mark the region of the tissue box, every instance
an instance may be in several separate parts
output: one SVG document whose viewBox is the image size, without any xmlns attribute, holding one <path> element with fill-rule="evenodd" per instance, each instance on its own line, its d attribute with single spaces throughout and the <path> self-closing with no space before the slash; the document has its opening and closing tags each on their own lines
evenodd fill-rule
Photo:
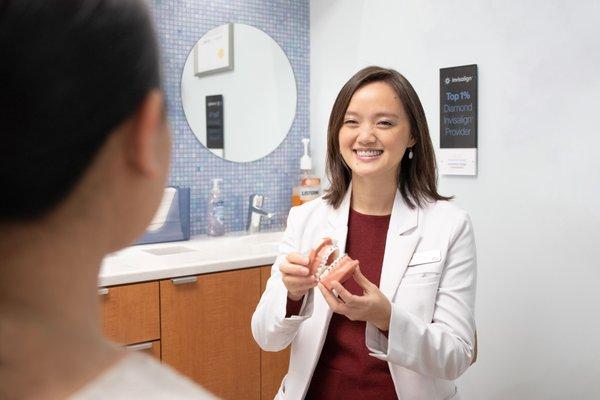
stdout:
<svg viewBox="0 0 600 400">
<path fill-rule="evenodd" d="M 143 236 L 134 243 L 135 245 L 144 244 L 166 242 L 188 240 L 190 237 L 190 188 L 176 187 L 169 187 L 165 189 L 163 198 L 159 207 L 152 221 Z"/>
</svg>

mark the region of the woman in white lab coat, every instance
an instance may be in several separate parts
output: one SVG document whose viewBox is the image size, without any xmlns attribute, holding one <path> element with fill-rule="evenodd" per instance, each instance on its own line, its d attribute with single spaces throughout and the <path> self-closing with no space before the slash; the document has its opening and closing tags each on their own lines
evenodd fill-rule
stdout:
<svg viewBox="0 0 600 400">
<path fill-rule="evenodd" d="M 291 209 L 286 230 L 265 291 L 252 318 L 252 333 L 260 347 L 268 351 L 280 351 L 291 344 L 290 366 L 277 395 L 282 399 L 328 399 L 342 397 L 369 399 L 436 400 L 459 399 L 454 381 L 470 366 L 476 356 L 474 311 L 476 278 L 476 257 L 473 230 L 467 214 L 437 192 L 435 158 L 425 115 L 418 96 L 408 81 L 396 71 L 377 67 L 367 67 L 353 76 L 341 90 L 333 106 L 328 128 L 327 171 L 332 185 L 323 197 Z M 308 273 L 308 254 L 325 237 L 330 237 L 353 258 L 360 260 L 360 269 L 343 286 L 336 282 L 333 286 L 336 293 L 330 292 Z"/>
</svg>

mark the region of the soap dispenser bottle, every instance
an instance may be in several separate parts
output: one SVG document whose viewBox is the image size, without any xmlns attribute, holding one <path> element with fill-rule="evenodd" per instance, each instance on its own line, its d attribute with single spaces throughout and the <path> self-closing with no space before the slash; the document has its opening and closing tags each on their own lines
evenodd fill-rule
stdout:
<svg viewBox="0 0 600 400">
<path fill-rule="evenodd" d="M 208 202 L 207 213 L 207 234 L 211 236 L 220 236 L 224 234 L 224 204 L 220 187 L 222 179 L 212 179 L 213 186 L 211 192 Z"/>
<path fill-rule="evenodd" d="M 304 146 L 304 153 L 300 160 L 300 170 L 299 185 L 293 188 L 292 193 L 292 206 L 295 206 L 303 204 L 320 196 L 320 178 L 313 175 L 312 170 L 312 161 L 309 152 L 309 147 L 310 139 L 303 137 L 302 142 Z"/>
</svg>

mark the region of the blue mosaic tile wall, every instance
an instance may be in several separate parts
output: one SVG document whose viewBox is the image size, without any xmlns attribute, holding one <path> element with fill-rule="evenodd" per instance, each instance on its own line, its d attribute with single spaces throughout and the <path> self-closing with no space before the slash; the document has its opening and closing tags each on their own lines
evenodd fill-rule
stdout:
<svg viewBox="0 0 600 400">
<path fill-rule="evenodd" d="M 251 193 L 265 194 L 268 198 L 263 206 L 267 211 L 276 213 L 272 220 L 262 222 L 265 229 L 284 228 L 291 201 L 291 189 L 297 182 L 299 170 L 299 159 L 303 152 L 301 138 L 309 136 L 309 0 L 154 0 L 152 4 L 153 12 L 162 53 L 163 83 L 166 93 L 173 140 L 173 149 L 169 185 L 191 187 L 191 235 L 206 234 L 206 203 L 211 190 L 211 178 L 223 178 L 222 190 L 225 202 L 225 219 L 226 231 L 237 231 L 245 229 L 248 198 Z M 184 64 L 190 50 L 199 38 L 210 29 L 227 22 L 236 22 L 251 25 L 264 31 L 277 42 L 289 58 L 296 78 L 298 99 L 295 119 L 287 137 L 277 149 L 262 159 L 248 163 L 236 163 L 227 161 L 215 156 L 202 146 L 188 126 L 182 107 L 180 93 L 180 79 Z"/>
</svg>

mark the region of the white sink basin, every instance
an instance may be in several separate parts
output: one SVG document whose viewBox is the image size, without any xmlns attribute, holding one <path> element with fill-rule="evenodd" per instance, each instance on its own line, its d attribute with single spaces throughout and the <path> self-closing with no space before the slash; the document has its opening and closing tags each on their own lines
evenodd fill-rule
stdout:
<svg viewBox="0 0 600 400">
<path fill-rule="evenodd" d="M 100 285 L 112 285 L 140 281 L 198 274 L 272 264 L 277 256 L 278 248 L 283 232 L 267 232 L 248 235 L 244 232 L 233 232 L 220 237 L 199 236 L 186 241 L 132 246 L 109 256 L 104 261 L 99 278 Z"/>
<path fill-rule="evenodd" d="M 271 242 L 267 243 L 255 244 L 251 245 L 252 251 L 256 253 L 274 253 L 274 254 L 278 253 L 279 243 L 277 242 Z"/>
<path fill-rule="evenodd" d="M 278 246 L 284 232 L 279 231 L 277 232 L 270 232 L 248 235 L 243 232 L 233 232 L 221 237 L 212 237 L 204 236 L 193 238 L 187 242 L 181 242 L 182 245 L 189 248 L 207 253 L 212 253 L 216 252 L 227 255 L 234 255 L 249 252 L 254 252 L 261 251 L 270 253 L 277 252 Z"/>
<path fill-rule="evenodd" d="M 249 235 L 240 236 L 236 238 L 236 241 L 241 244 L 248 244 L 252 245 L 270 243 L 276 243 L 278 244 L 282 237 L 283 232 L 268 232 L 264 233 L 260 233 Z"/>
<path fill-rule="evenodd" d="M 283 232 L 271 232 L 269 233 L 261 233 L 243 236 L 236 239 L 236 246 L 244 247 L 249 246 L 254 252 L 277 253 L 278 249 L 282 236 Z"/>
</svg>

